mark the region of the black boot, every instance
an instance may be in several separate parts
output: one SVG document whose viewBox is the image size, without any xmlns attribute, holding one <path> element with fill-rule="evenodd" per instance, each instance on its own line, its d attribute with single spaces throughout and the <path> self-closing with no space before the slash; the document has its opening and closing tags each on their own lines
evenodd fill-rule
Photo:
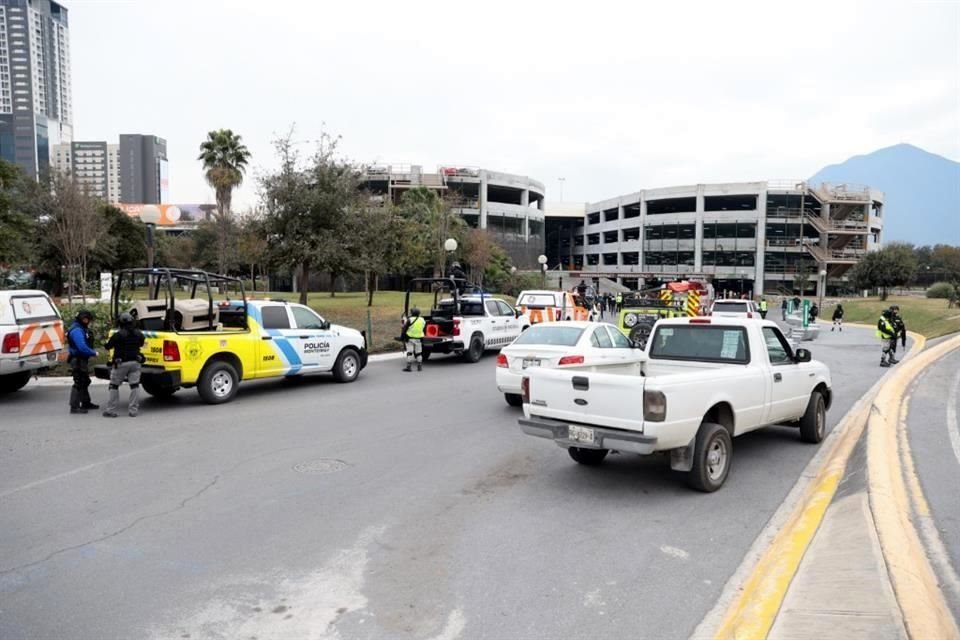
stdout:
<svg viewBox="0 0 960 640">
<path fill-rule="evenodd" d="M 417 370 L 418 372 L 422 372 L 422 364 L 418 363 L 417 366 Z"/>
<path fill-rule="evenodd" d="M 90 410 L 95 410 L 100 408 L 100 405 L 90 402 L 82 404 L 82 408 Z"/>
<path fill-rule="evenodd" d="M 72 414 L 87 414 L 89 410 L 83 407 L 71 407 L 70 412 Z"/>
<path fill-rule="evenodd" d="M 404 372 L 411 372 L 411 367 L 409 364 L 403 369 L 401 370 Z"/>
</svg>

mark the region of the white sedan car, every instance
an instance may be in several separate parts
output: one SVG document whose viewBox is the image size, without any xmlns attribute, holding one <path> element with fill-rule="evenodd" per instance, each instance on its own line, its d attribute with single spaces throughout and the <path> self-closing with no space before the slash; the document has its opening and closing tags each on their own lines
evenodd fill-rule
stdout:
<svg viewBox="0 0 960 640">
<path fill-rule="evenodd" d="M 522 406 L 521 386 L 524 370 L 532 367 L 569 368 L 597 371 L 619 372 L 638 371 L 641 364 L 646 358 L 644 351 L 637 347 L 612 324 L 580 321 L 561 322 L 537 324 L 529 328 L 508 346 L 503 348 L 497 358 L 496 381 L 498 390 L 505 394 L 506 402 L 511 406 Z"/>
</svg>

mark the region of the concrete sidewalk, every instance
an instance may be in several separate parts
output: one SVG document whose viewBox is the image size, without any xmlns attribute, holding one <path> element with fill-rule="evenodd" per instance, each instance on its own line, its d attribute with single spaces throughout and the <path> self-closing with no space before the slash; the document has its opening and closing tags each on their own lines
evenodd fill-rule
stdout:
<svg viewBox="0 0 960 640">
<path fill-rule="evenodd" d="M 791 583 L 768 636 L 769 640 L 830 639 L 845 639 L 896 640 L 908 638 L 883 557 L 870 508 L 867 490 L 865 440 L 865 434 L 860 440 L 847 466 L 844 477 Z"/>
</svg>

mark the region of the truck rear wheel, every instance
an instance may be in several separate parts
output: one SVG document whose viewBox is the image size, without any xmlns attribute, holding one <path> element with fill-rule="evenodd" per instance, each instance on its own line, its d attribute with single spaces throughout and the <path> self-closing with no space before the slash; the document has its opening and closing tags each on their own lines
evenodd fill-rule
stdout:
<svg viewBox="0 0 960 640">
<path fill-rule="evenodd" d="M 575 447 L 568 447 L 568 454 L 573 460 L 582 465 L 589 466 L 597 466 L 601 464 L 609 452 L 607 449 L 590 449 Z"/>
<path fill-rule="evenodd" d="M 818 391 L 813 391 L 810 397 L 807 408 L 804 415 L 799 422 L 801 441 L 809 443 L 816 444 L 821 442 L 825 435 L 825 425 L 826 421 L 824 400 L 822 394 Z"/>
<path fill-rule="evenodd" d="M 205 403 L 212 404 L 219 404 L 227 402 L 233 399 L 237 392 L 239 383 L 239 376 L 235 368 L 226 361 L 216 361 L 205 365 L 197 385 L 198 392 Z"/>
<path fill-rule="evenodd" d="M 504 395 L 507 404 L 512 407 L 521 407 L 523 404 L 523 400 L 520 394 L 505 393 Z"/>
<path fill-rule="evenodd" d="M 719 424 L 704 422 L 700 427 L 696 438 L 694 456 L 692 467 L 688 474 L 688 483 L 692 488 L 705 492 L 713 492 L 720 488 L 724 483 L 728 475 L 732 456 L 732 439 L 728 430 Z"/>
<path fill-rule="evenodd" d="M 476 334 L 471 337 L 468 349 L 462 353 L 465 361 L 472 363 L 476 363 L 482 358 L 484 349 L 483 339 L 481 335 Z"/>
<path fill-rule="evenodd" d="M 32 376 L 32 373 L 28 371 L 21 372 L 0 376 L 0 394 L 11 393 L 18 391 L 26 385 Z"/>
</svg>

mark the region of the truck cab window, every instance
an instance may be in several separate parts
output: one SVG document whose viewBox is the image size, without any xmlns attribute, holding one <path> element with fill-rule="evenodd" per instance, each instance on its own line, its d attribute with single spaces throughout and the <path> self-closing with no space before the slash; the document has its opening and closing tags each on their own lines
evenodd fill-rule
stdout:
<svg viewBox="0 0 960 640">
<path fill-rule="evenodd" d="M 771 365 L 794 364 L 792 349 L 779 331 L 770 327 L 765 327 L 762 329 Z"/>
<path fill-rule="evenodd" d="M 276 305 L 271 306 L 264 306 L 262 310 L 263 329 L 290 329 L 290 323 L 286 306 Z"/>
<path fill-rule="evenodd" d="M 295 306 L 292 308 L 297 328 L 306 329 L 313 329 L 318 330 L 322 329 L 323 321 L 318 315 L 311 310 L 303 307 Z"/>
</svg>

